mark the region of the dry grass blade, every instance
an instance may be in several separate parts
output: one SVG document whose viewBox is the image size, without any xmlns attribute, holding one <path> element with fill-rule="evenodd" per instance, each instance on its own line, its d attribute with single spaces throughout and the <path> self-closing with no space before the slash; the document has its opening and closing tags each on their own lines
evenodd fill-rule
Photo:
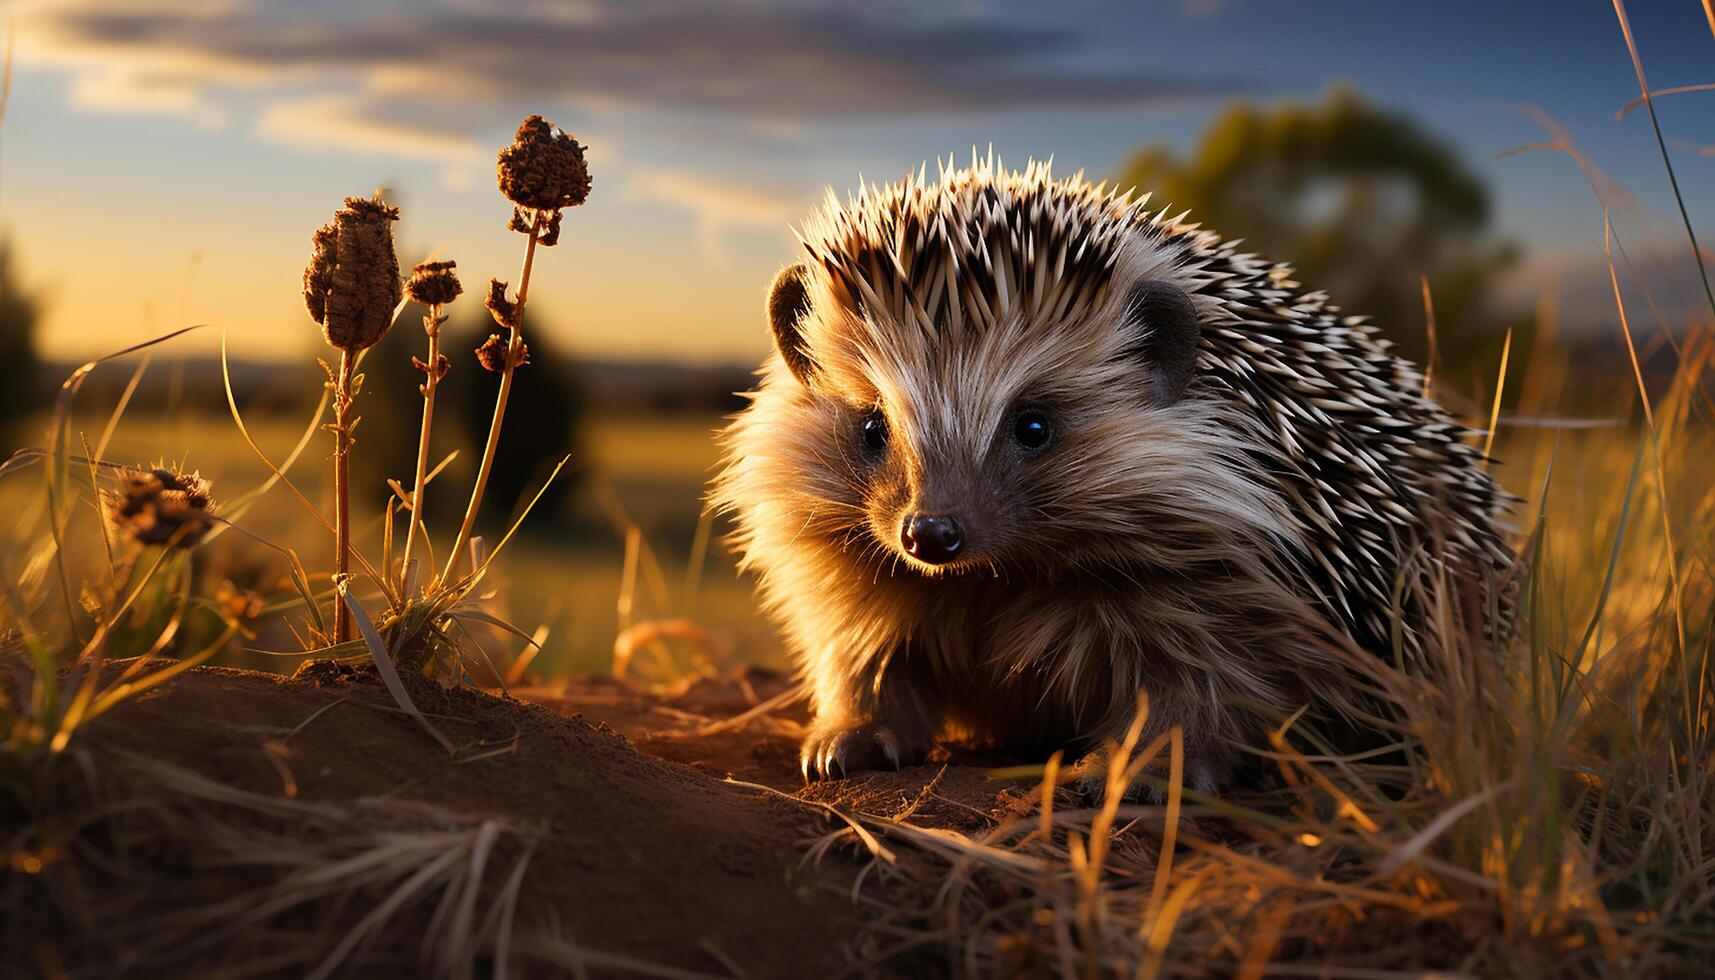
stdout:
<svg viewBox="0 0 1715 980">
<path fill-rule="evenodd" d="M 1184 763 L 1184 735 L 1182 729 L 1176 726 L 1171 732 L 1169 785 L 1165 823 L 1157 860 L 1157 867 L 1144 928 L 1149 929 L 1162 912 L 1171 875 L 1183 799 Z"/>
<path fill-rule="evenodd" d="M 1512 335 L 1510 327 L 1506 332 L 1498 370 L 1497 385 L 1493 401 L 1483 448 L 1483 464 L 1485 468 L 1492 460 L 1492 451 L 1500 416 L 1500 412 L 1505 386 Z"/>
<path fill-rule="evenodd" d="M 196 841 L 206 867 L 219 872 L 241 872 L 256 883 L 209 904 L 154 910 L 121 925 L 134 938 L 133 961 L 162 971 L 216 948 L 233 964 L 273 963 L 271 971 L 322 977 L 351 971 L 379 943 L 402 951 L 425 941 L 423 963 L 439 976 L 471 977 L 484 956 L 492 956 L 496 976 L 503 976 L 515 955 L 516 904 L 536 838 L 532 832 L 499 820 L 475 818 L 423 804 L 373 799 L 350 805 L 311 802 L 238 790 L 192 771 L 130 753 L 118 753 L 104 771 L 121 782 L 118 788 L 144 817 L 158 822 L 162 840 Z M 337 936 L 292 936 L 305 911 L 356 906 L 367 910 Z M 498 886 L 488 871 L 504 850 L 519 854 Z M 438 896 L 427 930 L 421 910 Z"/>
<path fill-rule="evenodd" d="M 556 598 L 551 604 L 543 619 L 531 636 L 531 642 L 517 657 L 508 669 L 502 680 L 505 687 L 514 687 L 521 683 L 529 666 L 543 649 L 548 641 L 552 626 L 558 618 L 560 601 Z"/>
<path fill-rule="evenodd" d="M 201 649 L 174 661 L 167 666 L 144 675 L 138 680 L 121 683 L 102 693 L 89 710 L 85 720 L 90 720 L 104 713 L 125 700 L 175 677 L 207 661 L 223 648 L 239 632 L 236 624 L 230 624 L 213 641 Z"/>
<path fill-rule="evenodd" d="M 107 449 L 120 421 L 137 389 L 152 360 L 152 352 L 145 352 L 120 396 L 104 427 L 93 451 L 89 454 L 92 459 L 100 459 L 105 457 Z"/>
<path fill-rule="evenodd" d="M 341 582 L 337 587 L 340 599 L 348 609 L 388 691 L 399 707 L 412 717 L 451 755 L 456 755 L 456 747 L 421 712 L 411 699 L 395 666 L 392 656 L 374 624 L 350 591 L 347 583 Z"/>
<path fill-rule="evenodd" d="M 1390 876 L 1419 856 L 1439 837 L 1460 820 L 1501 793 L 1510 789 L 1510 785 L 1500 785 L 1468 797 L 1442 811 L 1419 832 L 1401 846 L 1380 860 L 1376 866 L 1377 874 L 1384 877 Z"/>
<path fill-rule="evenodd" d="M 473 589 L 481 580 L 498 555 L 513 538 L 519 528 L 555 481 L 559 476 L 571 458 L 567 455 L 562 457 L 545 479 L 542 485 L 518 515 L 500 541 L 483 557 L 473 553 L 473 573 L 460 585 L 463 590 Z M 472 549 L 480 547 L 480 539 L 472 539 Z"/>
<path fill-rule="evenodd" d="M 287 553 L 290 563 L 291 581 L 313 622 L 314 628 L 320 633 L 327 633 L 327 625 L 313 591 L 310 586 L 308 573 L 296 552 L 288 549 Z"/>
<path fill-rule="evenodd" d="M 1185 880 L 1175 887 L 1161 906 L 1159 911 L 1148 920 L 1146 948 L 1148 954 L 1138 968 L 1137 976 L 1141 978 L 1153 978 L 1160 974 L 1174 929 L 1201 882 L 1198 878 L 1192 877 Z"/>
<path fill-rule="evenodd" d="M 118 570 L 114 554 L 112 527 L 107 521 L 101 521 L 100 533 L 110 580 L 117 589 Z M 87 461 L 92 499 L 100 500 L 100 467 L 94 462 L 98 452 L 91 449 L 84 434 L 80 434 Z"/>
<path fill-rule="evenodd" d="M 508 980 L 512 956 L 512 945 L 517 907 L 525 872 L 534 853 L 535 841 L 531 840 L 515 863 L 491 912 L 496 924 L 491 928 L 485 919 L 483 932 L 495 932 L 495 980 Z"/>
<path fill-rule="evenodd" d="M 846 824 L 873 857 L 888 863 L 894 863 L 897 859 L 896 855 L 867 830 L 859 820 L 832 806 L 816 801 L 802 799 L 764 785 L 729 778 L 724 781 L 731 785 L 760 792 L 811 809 L 817 810 L 832 816 Z"/>
<path fill-rule="evenodd" d="M 1715 82 L 1678 86 L 1650 91 L 1647 95 L 1641 95 L 1627 103 L 1615 113 L 1615 122 L 1621 121 L 1633 110 L 1649 101 L 1666 96 L 1715 90 Z M 1704 0 L 1705 10 L 1710 9 L 1710 0 Z"/>
<path fill-rule="evenodd" d="M 1613 0 L 1613 4 L 1637 80 L 1643 101 L 1686 235 L 1692 259 L 1699 273 L 1704 293 L 1711 313 L 1715 315 L 1715 288 L 1712 288 L 1707 269 L 1677 179 L 1665 138 L 1662 132 L 1637 46 L 1631 28 L 1624 0 Z"/>
<path fill-rule="evenodd" d="M 236 427 L 248 446 L 270 471 L 272 479 L 284 484 L 307 510 L 328 530 L 332 532 L 332 525 L 321 512 L 297 487 L 286 475 L 283 468 L 276 466 L 256 442 L 249 430 L 237 405 L 231 379 L 230 365 L 227 354 L 226 336 L 223 330 L 222 336 L 221 355 L 222 377 L 227 404 Z M 326 395 L 318 407 L 315 427 L 319 427 L 320 412 L 325 411 Z"/>
<path fill-rule="evenodd" d="M 1432 294 L 1427 275 L 1420 277 L 1422 300 L 1425 316 L 1426 335 L 1428 350 L 1423 372 L 1422 396 L 1429 399 L 1432 395 L 1434 374 L 1440 361 L 1437 328 Z"/>
<path fill-rule="evenodd" d="M 324 389 L 298 441 L 282 462 L 277 471 L 270 465 L 270 475 L 259 485 L 233 499 L 228 505 L 225 512 L 229 518 L 235 520 L 240 517 L 259 499 L 284 478 L 311 443 L 320 426 L 320 421 L 326 410 L 329 393 Z"/>
<path fill-rule="evenodd" d="M 690 733 L 692 737 L 702 737 L 742 728 L 753 720 L 795 703 L 805 698 L 808 692 L 801 684 L 795 684 L 783 691 L 734 716 L 702 726 Z"/>
<path fill-rule="evenodd" d="M 307 980 L 324 980 L 341 968 L 360 943 L 373 937 L 408 902 L 437 884 L 437 880 L 447 875 L 459 862 L 463 856 L 458 851 L 450 850 L 435 857 L 398 885 L 383 901 L 376 905 L 351 928 L 315 970 L 308 974 Z"/>
<path fill-rule="evenodd" d="M 519 638 L 528 646 L 537 646 L 537 641 L 533 636 L 510 622 L 473 606 L 465 604 L 453 608 L 450 613 L 455 619 L 468 618 L 487 624 Z"/>
<path fill-rule="evenodd" d="M 77 691 L 59 720 L 49 747 L 56 752 L 63 751 L 84 719 L 88 707 L 93 701 L 100 682 L 102 650 L 112 632 L 153 582 L 163 567 L 174 556 L 171 548 L 162 548 L 133 588 L 127 592 L 122 602 L 99 623 L 95 632 L 72 659 L 72 664 L 83 671 Z"/>
</svg>

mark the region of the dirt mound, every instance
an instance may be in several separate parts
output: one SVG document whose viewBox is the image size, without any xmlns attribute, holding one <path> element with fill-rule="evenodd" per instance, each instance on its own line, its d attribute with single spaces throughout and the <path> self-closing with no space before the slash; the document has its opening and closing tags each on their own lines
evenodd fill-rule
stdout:
<svg viewBox="0 0 1715 980">
<path fill-rule="evenodd" d="M 521 699 L 619 731 L 646 755 L 688 766 L 715 777 L 758 783 L 786 792 L 800 791 L 804 782 L 798 768 L 798 743 L 801 727 L 810 715 L 803 704 L 790 699 L 792 685 L 782 673 L 754 667 L 736 681 L 699 681 L 677 696 L 663 697 L 606 676 L 564 679 L 547 688 L 521 688 L 512 692 Z"/>
<path fill-rule="evenodd" d="M 109 828 L 96 836 L 101 846 L 36 876 L 61 900 L 75 893 L 145 889 L 150 906 L 223 910 L 226 922 L 253 922 L 240 943 L 200 943 L 211 923 L 185 929 L 186 943 L 152 951 L 150 962 L 103 961 L 120 948 L 111 935 L 88 941 L 72 918 L 45 924 L 51 940 L 9 953 L 103 975 L 128 964 L 147 974 L 245 956 L 282 956 L 282 973 L 300 974 L 317 961 L 298 962 L 266 941 L 267 928 L 296 943 L 320 929 L 325 947 L 344 934 L 352 949 L 341 968 L 412 961 L 458 923 L 516 926 L 498 941 L 534 951 L 539 962 L 623 970 L 631 960 L 667 968 L 754 976 L 825 975 L 846 963 L 861 917 L 849 888 L 860 864 L 837 856 L 806 864 L 804 847 L 830 829 L 814 809 L 640 752 L 618 731 L 537 705 L 477 692 L 412 683 L 413 700 L 455 747 L 451 755 L 398 708 L 371 673 L 320 665 L 294 678 L 225 669 L 196 669 L 99 719 L 86 734 L 85 759 L 137 774 L 130 785 L 109 792 L 141 799 L 169 783 L 185 791 L 173 814 L 217 813 L 198 842 L 161 847 Z M 288 885 L 308 890 L 344 867 L 358 879 L 366 866 L 374 873 L 337 914 L 313 912 L 282 898 L 265 908 Z M 778 762 L 776 741 L 738 733 L 702 747 L 693 740 L 655 739 L 687 761 L 714 760 L 732 750 Z M 327 859 L 310 865 L 293 850 L 295 813 L 323 827 L 301 843 Z M 366 914 L 391 903 L 392 920 L 353 939 Z M 383 881 L 377 854 L 411 863 Z M 433 871 L 456 883 L 441 893 L 416 879 Z M 779 768 L 758 765 L 745 774 L 781 784 Z M 429 833 L 449 834 L 447 849 L 427 843 Z M 424 845 L 420 858 L 403 858 L 399 847 Z"/>
<path fill-rule="evenodd" d="M 993 768 L 1036 761 L 938 745 L 925 764 L 893 772 L 872 772 L 806 785 L 799 763 L 798 747 L 809 712 L 802 700 L 791 700 L 792 684 L 779 672 L 753 668 L 735 681 L 700 681 L 675 697 L 660 697 L 603 676 L 569 680 L 548 689 L 519 690 L 520 697 L 611 727 L 629 738 L 641 752 L 714 775 L 765 785 L 809 801 L 834 805 L 847 811 L 895 820 L 908 813 L 916 825 L 967 832 L 991 825 L 1035 803 L 1036 776 L 1010 781 L 992 778 Z M 1066 790 L 1065 800 L 1078 799 L 1074 791 Z"/>
</svg>

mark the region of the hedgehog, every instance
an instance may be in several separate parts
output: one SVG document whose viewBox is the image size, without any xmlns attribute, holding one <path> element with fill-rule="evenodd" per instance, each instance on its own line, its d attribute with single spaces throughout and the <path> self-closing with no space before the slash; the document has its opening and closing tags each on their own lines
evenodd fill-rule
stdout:
<svg viewBox="0 0 1715 980">
<path fill-rule="evenodd" d="M 1288 264 L 1267 262 L 1167 209 L 1033 162 L 1020 172 L 974 156 L 972 164 L 828 198 L 796 234 L 804 254 L 770 284 L 765 308 L 774 348 L 722 437 L 724 460 L 711 499 L 733 521 L 732 543 L 795 654 L 815 712 L 800 754 L 807 780 L 921 763 L 939 739 L 1041 757 L 1057 750 L 1097 758 L 1129 728 L 1147 696 L 1146 737 L 1180 729 L 1187 786 L 1209 794 L 1229 787 L 1243 749 L 1282 717 L 1306 705 L 1329 717 L 1374 718 L 1341 650 L 1420 651 L 1426 603 L 1399 586 L 1412 569 L 1491 586 L 1513 559 L 1505 537 L 1509 504 L 1467 429 L 1427 395 L 1424 377 L 1361 317 L 1343 315 L 1324 293 L 1301 287 Z"/>
</svg>

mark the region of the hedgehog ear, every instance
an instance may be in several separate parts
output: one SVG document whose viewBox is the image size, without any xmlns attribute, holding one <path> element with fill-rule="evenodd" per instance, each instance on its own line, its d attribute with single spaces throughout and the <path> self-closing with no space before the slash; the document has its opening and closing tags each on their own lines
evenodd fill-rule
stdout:
<svg viewBox="0 0 1715 980">
<path fill-rule="evenodd" d="M 1150 392 L 1160 404 L 1169 405 L 1178 401 L 1184 394 L 1194 374 L 1201 325 L 1192 299 L 1185 290 L 1167 281 L 1145 279 L 1134 284 L 1125 306 L 1125 322 L 1140 334 L 1139 350 L 1151 375 Z"/>
<path fill-rule="evenodd" d="M 786 365 L 801 384 L 810 387 L 814 365 L 808 354 L 806 342 L 801 329 L 801 322 L 809 307 L 809 271 L 803 263 L 796 263 L 781 271 L 772 282 L 768 292 L 767 311 L 774 343 Z"/>
</svg>

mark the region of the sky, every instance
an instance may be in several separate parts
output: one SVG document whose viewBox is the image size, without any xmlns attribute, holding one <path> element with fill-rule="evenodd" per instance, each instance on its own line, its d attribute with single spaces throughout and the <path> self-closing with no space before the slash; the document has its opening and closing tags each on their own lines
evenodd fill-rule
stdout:
<svg viewBox="0 0 1715 980">
<path fill-rule="evenodd" d="M 15 60 L 0 138 L 0 219 L 27 287 L 48 304 L 41 342 L 50 357 L 86 357 L 195 321 L 224 328 L 239 358 L 309 358 L 320 342 L 299 295 L 310 234 L 346 197 L 385 187 L 405 214 L 398 233 L 402 258 L 438 251 L 458 261 L 468 286 L 515 277 L 524 241 L 504 228 L 511 209 L 494 188 L 494 156 L 526 113 L 546 115 L 586 144 L 595 184 L 588 203 L 567 213 L 561 245 L 540 256 L 531 288 L 531 322 L 584 356 L 750 361 L 767 351 L 761 311 L 765 283 L 795 254 L 791 228 L 825 194 L 990 148 L 1009 164 L 1052 156 L 1056 172 L 1114 176 L 1138 147 L 1159 141 L 1182 151 L 1229 101 L 1315 100 L 1337 82 L 1420 119 L 1492 185 L 1495 232 L 1523 247 L 1521 278 L 1588 285 L 1600 268 L 1603 214 L 1577 162 L 1563 153 L 1505 151 L 1552 140 L 1540 120 L 1551 119 L 1670 236 L 1677 216 L 1646 113 L 1615 114 L 1640 91 L 1611 3 L 1599 1 L 1167 0 L 1144 2 L 665 0 L 17 0 L 3 5 Z M 1652 89 L 1715 82 L 1715 39 L 1700 0 L 1647 0 L 1628 10 Z M 1715 91 L 1664 96 L 1656 104 L 1692 219 L 1715 242 Z M 207 330 L 180 350 L 215 350 L 219 335 Z M 1601 303 L 1589 289 L 1572 301 Z"/>
</svg>

